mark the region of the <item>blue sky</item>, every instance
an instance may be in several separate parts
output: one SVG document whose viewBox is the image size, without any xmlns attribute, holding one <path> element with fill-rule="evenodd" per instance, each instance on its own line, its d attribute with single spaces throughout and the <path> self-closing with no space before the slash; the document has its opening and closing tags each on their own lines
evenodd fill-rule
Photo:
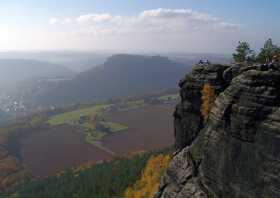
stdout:
<svg viewBox="0 0 280 198">
<path fill-rule="evenodd" d="M 260 47 L 265 38 L 271 37 L 280 45 L 280 28 L 278 20 L 280 16 L 280 0 L 274 0 L 161 0 L 47 0 L 43 1 L 33 0 L 8 0 L 0 4 L 0 49 L 18 49 L 22 50 L 37 49 L 61 49 L 98 50 L 109 49 L 134 50 L 160 50 L 165 47 L 171 51 L 206 52 L 213 50 L 215 52 L 229 52 L 239 40 L 248 40 L 255 47 Z M 87 22 L 83 21 L 82 25 L 75 22 L 80 16 L 87 16 Z M 136 33 L 140 43 L 133 41 L 135 33 L 130 30 L 140 30 Z M 102 18 L 105 14 L 111 16 L 110 23 Z M 149 10 L 155 11 L 144 17 L 140 15 Z M 206 24 L 199 20 L 202 16 L 208 20 Z M 159 32 L 166 33 L 160 38 L 156 37 Z M 205 46 L 194 46 L 198 42 L 203 42 Z M 172 12 L 172 17 L 163 19 L 162 14 L 169 16 Z M 211 41 L 200 38 L 207 35 Z M 180 46 L 180 40 L 185 40 L 184 46 Z M 220 42 L 222 46 L 214 46 L 215 42 Z M 155 45 L 149 46 L 150 41 L 155 41 Z M 155 19 L 154 13 L 158 14 L 158 20 Z M 147 45 L 142 44 L 146 39 Z M 176 13 L 177 20 L 173 19 Z M 97 21 L 96 18 L 100 19 L 100 14 L 102 19 Z"/>
</svg>

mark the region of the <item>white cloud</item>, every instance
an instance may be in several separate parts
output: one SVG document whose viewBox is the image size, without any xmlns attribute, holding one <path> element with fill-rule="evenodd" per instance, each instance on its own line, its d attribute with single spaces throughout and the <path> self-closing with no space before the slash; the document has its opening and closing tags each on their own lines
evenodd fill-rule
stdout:
<svg viewBox="0 0 280 198">
<path fill-rule="evenodd" d="M 88 26 L 90 30 L 94 26 L 98 26 L 102 29 L 105 27 L 109 29 L 113 29 L 117 27 L 119 30 L 124 29 L 132 29 L 137 28 L 137 30 L 141 31 L 145 29 L 155 30 L 158 29 L 178 28 L 178 31 L 187 28 L 195 29 L 199 29 L 199 26 L 211 28 L 237 28 L 240 26 L 238 24 L 234 24 L 223 21 L 209 14 L 195 11 L 187 9 L 166 9 L 161 8 L 157 9 L 149 10 L 144 11 L 139 14 L 135 16 L 115 16 L 107 13 L 95 14 L 88 14 L 79 16 L 75 18 L 53 18 L 49 20 L 51 25 L 57 24 L 64 25 L 70 24 L 80 26 Z M 174 29 L 171 31 L 174 33 Z"/>
<path fill-rule="evenodd" d="M 76 17 L 76 21 L 80 24 L 90 24 L 106 22 L 110 22 L 114 17 L 112 15 L 105 13 L 103 14 L 90 14 L 82 15 L 77 18 Z"/>
<path fill-rule="evenodd" d="M 58 19 L 56 18 L 51 18 L 49 21 L 50 24 L 53 25 L 57 24 L 58 23 Z"/>
<path fill-rule="evenodd" d="M 63 25 L 72 24 L 73 20 L 72 22 L 72 18 L 66 17 L 62 18 L 51 18 L 49 21 L 50 24 L 53 25 Z"/>
<path fill-rule="evenodd" d="M 242 26 L 240 24 L 236 24 L 224 22 L 221 22 L 217 24 L 217 26 L 223 28 L 227 28 L 232 29 L 239 28 Z"/>
<path fill-rule="evenodd" d="M 50 26 L 45 27 L 41 30 L 38 30 L 34 27 L 29 31 L 19 28 L 14 31 L 16 36 L 9 36 L 10 40 L 16 40 L 21 41 L 22 47 L 26 46 L 34 48 L 42 49 L 46 48 L 51 49 L 81 49 L 85 50 L 90 49 L 137 50 L 151 50 L 156 51 L 165 50 L 172 51 L 205 52 L 222 52 L 232 50 L 236 44 L 238 40 L 242 40 L 240 31 L 243 27 L 239 25 L 219 18 L 210 14 L 187 9 L 170 9 L 158 8 L 160 9 L 146 10 L 133 16 L 115 15 L 108 13 L 90 13 L 74 17 L 54 17 L 49 19 Z M 10 47 L 11 43 L 7 44 L 3 36 L 0 42 Z M 19 46 L 17 42 L 14 46 Z"/>
<path fill-rule="evenodd" d="M 218 20 L 217 18 L 210 15 L 206 13 L 198 12 L 188 9 L 166 9 L 161 8 L 157 9 L 144 11 L 140 14 L 140 17 L 149 18 L 158 18 L 167 19 L 176 18 L 176 19 L 180 18 L 186 20 L 194 20 L 208 22 L 213 22 Z"/>
</svg>

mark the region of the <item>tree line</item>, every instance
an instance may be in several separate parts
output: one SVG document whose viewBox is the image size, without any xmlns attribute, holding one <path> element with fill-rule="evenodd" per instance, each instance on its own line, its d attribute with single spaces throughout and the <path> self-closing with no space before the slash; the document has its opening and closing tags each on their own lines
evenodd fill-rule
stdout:
<svg viewBox="0 0 280 198">
<path fill-rule="evenodd" d="M 233 58 L 236 63 L 262 63 L 262 64 L 269 63 L 276 61 L 280 61 L 280 47 L 273 43 L 272 39 L 270 37 L 264 44 L 264 46 L 260 49 L 259 53 L 256 53 L 256 51 L 251 49 L 250 45 L 249 43 L 241 40 L 236 48 L 236 52 L 233 54 Z"/>
<path fill-rule="evenodd" d="M 153 170 L 154 177 L 148 177 L 149 181 L 155 181 L 153 190 L 158 187 L 158 180 L 164 169 L 157 170 L 160 164 L 163 167 L 167 166 L 169 159 L 169 155 L 172 149 L 168 148 L 158 151 L 137 154 L 135 155 L 120 158 L 110 161 L 105 161 L 102 163 L 98 163 L 91 165 L 82 166 L 64 171 L 54 176 L 38 180 L 32 180 L 24 185 L 18 187 L 10 192 L 0 194 L 0 198 L 88 198 L 92 197 L 97 198 L 123 198 L 128 188 L 132 190 L 131 193 L 136 192 L 135 184 L 143 175 L 143 170 L 145 167 Z M 151 188 L 145 187 L 143 191 Z M 151 178 L 156 178 L 155 180 L 151 180 Z"/>
</svg>

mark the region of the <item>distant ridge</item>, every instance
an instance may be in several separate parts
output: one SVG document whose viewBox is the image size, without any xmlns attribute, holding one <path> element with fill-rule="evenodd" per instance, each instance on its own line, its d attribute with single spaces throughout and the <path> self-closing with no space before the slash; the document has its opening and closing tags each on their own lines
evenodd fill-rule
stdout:
<svg viewBox="0 0 280 198">
<path fill-rule="evenodd" d="M 66 105 L 78 103 L 83 103 L 112 98 L 138 95 L 156 92 L 176 87 L 178 81 L 186 71 L 188 71 L 190 67 L 172 61 L 165 57 L 157 56 L 144 56 L 140 55 L 118 54 L 119 55 L 114 55 L 108 58 L 103 65 L 91 69 L 85 72 L 78 74 L 74 80 L 59 83 L 54 87 L 42 91 L 31 99 L 38 104 L 49 105 Z"/>
<path fill-rule="evenodd" d="M 25 59 L 0 59 L 0 89 L 2 86 L 2 88 L 6 86 L 13 85 L 22 81 L 28 80 L 34 78 L 53 78 L 73 76 L 74 75 L 73 71 L 67 68 L 57 64 L 50 63 L 45 61 L 41 61 Z"/>
</svg>

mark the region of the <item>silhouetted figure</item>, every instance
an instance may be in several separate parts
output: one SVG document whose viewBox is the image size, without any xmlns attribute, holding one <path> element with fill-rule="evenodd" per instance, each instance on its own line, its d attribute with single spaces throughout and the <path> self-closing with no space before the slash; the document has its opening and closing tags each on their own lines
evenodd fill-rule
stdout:
<svg viewBox="0 0 280 198">
<path fill-rule="evenodd" d="M 200 60 L 198 64 L 203 65 L 207 65 L 205 64 L 210 65 L 210 61 L 208 60 Z"/>
</svg>

